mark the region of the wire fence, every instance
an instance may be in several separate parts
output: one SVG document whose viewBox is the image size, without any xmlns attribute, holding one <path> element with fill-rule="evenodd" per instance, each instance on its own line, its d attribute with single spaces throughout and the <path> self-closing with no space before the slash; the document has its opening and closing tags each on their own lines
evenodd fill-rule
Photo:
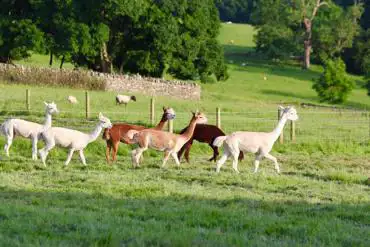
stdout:
<svg viewBox="0 0 370 247">
<path fill-rule="evenodd" d="M 306 143 L 322 141 L 352 143 L 365 143 L 370 141 L 370 113 L 366 111 L 353 111 L 323 110 L 317 111 L 310 109 L 298 108 L 299 120 L 295 122 L 294 134 L 296 143 Z M 222 108 L 219 114 L 221 127 L 225 133 L 231 133 L 235 131 L 246 131 L 265 132 L 272 131 L 275 127 L 278 121 L 278 115 L 277 111 L 257 112 L 222 112 Z M 97 123 L 97 118 L 93 117 L 86 119 L 84 111 L 61 111 L 59 115 L 53 116 L 53 126 L 65 127 L 75 129 L 86 132 L 92 131 Z M 149 106 L 147 111 L 134 112 L 132 111 L 127 112 L 105 111 L 104 114 L 111 119 L 112 123 L 120 122 L 150 126 L 153 119 L 154 124 L 158 123 L 161 117 L 162 111 L 156 111 L 152 120 L 150 117 Z M 44 111 L 8 110 L 0 110 L 0 121 L 2 122 L 9 118 L 18 118 L 39 123 L 43 123 L 44 119 Z M 173 123 L 174 132 L 178 132 L 189 124 L 191 113 L 187 112 L 176 111 L 176 117 Z M 292 142 L 292 130 L 291 122 L 287 122 L 283 132 L 284 138 L 284 142 Z M 217 114 L 216 109 L 214 111 L 204 112 L 208 119 L 208 123 L 216 125 L 217 121 Z M 99 112 L 91 112 L 90 116 L 96 116 Z"/>
</svg>

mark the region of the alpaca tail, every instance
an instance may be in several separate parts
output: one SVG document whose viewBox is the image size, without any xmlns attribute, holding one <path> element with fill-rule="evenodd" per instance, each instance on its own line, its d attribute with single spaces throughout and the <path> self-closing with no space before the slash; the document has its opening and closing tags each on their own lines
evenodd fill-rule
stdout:
<svg viewBox="0 0 370 247">
<path fill-rule="evenodd" d="M 133 130 L 132 129 L 128 131 L 126 135 L 126 139 L 125 137 L 127 143 L 130 144 L 134 144 L 138 143 L 137 136 L 138 136 L 137 134 L 141 131 Z"/>
<path fill-rule="evenodd" d="M 1 134 L 5 136 L 13 136 L 14 132 L 14 126 L 15 128 L 14 124 L 15 125 L 11 120 L 13 119 L 9 119 L 7 120 L 1 124 L 0 129 L 0 134 Z"/>
<path fill-rule="evenodd" d="M 229 136 L 220 136 L 218 137 L 214 140 L 212 144 L 214 145 L 212 146 L 220 147 L 222 146 L 224 142 L 228 137 Z"/>
</svg>

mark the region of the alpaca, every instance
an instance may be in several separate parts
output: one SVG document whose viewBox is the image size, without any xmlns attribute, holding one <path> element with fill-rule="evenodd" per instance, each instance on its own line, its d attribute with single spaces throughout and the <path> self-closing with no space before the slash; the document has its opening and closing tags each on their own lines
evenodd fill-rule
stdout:
<svg viewBox="0 0 370 247">
<path fill-rule="evenodd" d="M 139 165 L 139 161 L 141 156 L 143 152 L 149 148 L 165 152 L 162 167 L 164 167 L 170 155 L 174 158 L 177 165 L 180 165 L 177 155 L 177 153 L 184 144 L 192 137 L 196 124 L 206 123 L 207 119 L 205 115 L 197 111 L 197 112 L 193 114 L 187 129 L 184 133 L 180 135 L 162 131 L 150 129 L 146 129 L 141 131 L 133 130 L 129 131 L 128 136 L 132 138 L 134 142 L 139 144 L 138 148 L 132 151 L 132 160 L 134 168 Z"/>
<path fill-rule="evenodd" d="M 283 130 L 285 123 L 289 120 L 294 121 L 298 120 L 298 116 L 295 107 L 286 107 L 286 108 L 279 106 L 281 110 L 281 117 L 275 129 L 271 132 L 235 132 L 230 135 L 217 137 L 213 143 L 213 145 L 219 147 L 223 144 L 224 148 L 224 152 L 222 157 L 217 163 L 216 172 L 219 172 L 221 167 L 225 162 L 229 156 L 233 156 L 233 168 L 238 174 L 239 172 L 237 167 L 238 163 L 238 158 L 239 151 L 255 153 L 256 154 L 254 164 L 255 167 L 254 172 L 257 173 L 260 161 L 264 157 L 268 158 L 274 162 L 277 173 L 280 173 L 279 165 L 276 158 L 268 153 L 272 150 L 273 145 L 280 135 Z"/>
<path fill-rule="evenodd" d="M 99 113 L 99 121 L 94 130 L 89 134 L 83 133 L 79 131 L 66 128 L 57 127 L 53 127 L 41 133 L 41 137 L 45 142 L 45 147 L 39 151 L 40 157 L 45 167 L 46 166 L 45 162 L 48 154 L 51 149 L 56 145 L 58 145 L 62 147 L 69 148 L 69 153 L 64 165 L 68 165 L 73 155 L 74 151 L 79 151 L 80 158 L 82 163 L 86 165 L 85 157 L 83 151 L 86 146 L 90 143 L 96 140 L 100 134 L 103 128 L 108 128 L 112 127 L 110 120 L 102 115 L 102 113 Z"/>
<path fill-rule="evenodd" d="M 76 97 L 70 95 L 70 96 L 67 97 L 67 101 L 72 104 L 77 104 L 78 103 L 78 99 L 77 101 Z"/>
<path fill-rule="evenodd" d="M 186 151 L 184 155 L 187 162 L 189 163 L 189 156 L 190 150 L 194 140 L 205 143 L 208 143 L 209 145 L 213 150 L 213 156 L 208 160 L 217 162 L 216 161 L 219 154 L 218 149 L 218 147 L 214 146 L 213 143 L 216 137 L 225 135 L 225 133 L 215 125 L 203 124 L 197 124 L 195 127 L 193 135 L 187 143 L 185 143 L 178 153 L 178 158 L 180 161 L 182 154 Z M 239 157 L 239 161 L 243 160 L 243 152 L 240 152 Z M 187 127 L 180 131 L 180 134 L 183 134 L 187 129 Z"/>
<path fill-rule="evenodd" d="M 132 100 L 136 102 L 136 97 L 134 96 L 118 95 L 116 97 L 116 105 L 119 104 L 124 104 L 125 106 L 126 109 L 128 103 Z"/>
<path fill-rule="evenodd" d="M 7 138 L 4 148 L 6 154 L 9 158 L 9 150 L 12 144 L 13 139 L 16 134 L 22 137 L 28 138 L 32 140 L 32 159 L 37 161 L 37 143 L 39 138 L 39 134 L 45 130 L 50 128 L 52 123 L 52 115 L 59 112 L 55 103 L 48 103 L 44 102 L 45 106 L 45 120 L 44 125 L 20 119 L 9 119 L 4 122 L 0 128 L 0 132 Z"/>
<path fill-rule="evenodd" d="M 107 163 L 110 163 L 110 154 L 113 147 L 112 158 L 113 163 L 116 159 L 116 156 L 118 151 L 119 143 L 122 142 L 128 144 L 132 144 L 132 142 L 127 136 L 127 132 L 130 130 L 142 130 L 147 127 L 137 125 L 133 125 L 120 123 L 115 123 L 111 129 L 104 129 L 103 137 L 106 141 L 106 159 Z M 153 129 L 162 130 L 166 122 L 175 118 L 175 111 L 171 108 L 167 107 L 163 107 L 163 113 L 162 117 L 160 121 Z"/>
</svg>

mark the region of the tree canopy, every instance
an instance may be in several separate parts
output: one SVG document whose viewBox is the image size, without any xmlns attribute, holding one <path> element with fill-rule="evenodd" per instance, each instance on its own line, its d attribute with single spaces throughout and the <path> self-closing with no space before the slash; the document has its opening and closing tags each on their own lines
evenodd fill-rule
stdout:
<svg viewBox="0 0 370 247">
<path fill-rule="evenodd" d="M 83 0 L 79 1 L 65 0 L 47 0 L 43 1 L 27 0 L 3 0 L 7 3 L 0 9 L 0 56 L 5 57 L 7 61 L 28 56 L 30 51 L 43 47 L 50 55 L 50 63 L 54 56 L 61 57 L 63 61 L 69 61 L 78 66 L 86 66 L 91 69 L 110 73 L 113 69 L 133 73 L 138 73 L 149 76 L 161 77 L 166 73 L 170 73 L 175 77 L 183 79 L 201 79 L 205 81 L 210 77 L 214 77 L 219 80 L 227 78 L 227 73 L 223 58 L 223 50 L 217 39 L 220 27 L 219 15 L 213 0 L 138 0 L 134 1 L 118 0 Z"/>
</svg>

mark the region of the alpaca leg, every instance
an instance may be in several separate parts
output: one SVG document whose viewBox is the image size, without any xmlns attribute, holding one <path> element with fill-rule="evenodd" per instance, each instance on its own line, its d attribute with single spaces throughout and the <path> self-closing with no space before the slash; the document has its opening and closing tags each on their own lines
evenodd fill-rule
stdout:
<svg viewBox="0 0 370 247">
<path fill-rule="evenodd" d="M 239 155 L 238 160 L 241 161 L 244 159 L 244 155 L 242 151 L 240 151 Z"/>
<path fill-rule="evenodd" d="M 216 167 L 216 171 L 217 173 L 221 171 L 220 170 L 221 166 L 225 163 L 227 159 L 230 155 L 227 153 L 225 151 L 221 158 L 217 161 Z"/>
<path fill-rule="evenodd" d="M 41 159 L 44 166 L 46 166 L 46 159 L 50 150 L 55 146 L 55 142 L 54 139 L 49 139 L 51 140 L 45 140 L 45 145 L 46 143 L 45 147 L 39 150 L 39 154 Z"/>
<path fill-rule="evenodd" d="M 176 152 L 172 152 L 171 154 L 175 161 L 177 166 L 180 166 L 180 161 L 179 163 L 178 157 Z"/>
<path fill-rule="evenodd" d="M 119 140 L 118 142 L 114 142 L 113 145 L 113 151 L 112 158 L 112 162 L 115 162 L 116 160 L 118 150 L 119 144 Z"/>
<path fill-rule="evenodd" d="M 75 150 L 72 148 L 69 150 L 69 155 L 68 153 L 67 159 L 65 163 L 65 166 L 68 166 L 69 162 L 70 162 L 72 157 Z"/>
<path fill-rule="evenodd" d="M 162 164 L 162 168 L 164 168 L 169 157 L 170 153 L 169 151 L 165 151 L 164 156 L 163 163 Z"/>
<path fill-rule="evenodd" d="M 233 168 L 238 174 L 239 172 L 237 166 L 238 166 L 238 162 L 239 150 L 238 152 L 234 152 L 233 155 Z"/>
<path fill-rule="evenodd" d="M 133 167 L 134 169 L 136 166 L 136 157 L 137 149 L 133 149 L 135 150 L 132 150 L 131 155 L 131 159 Z"/>
<path fill-rule="evenodd" d="M 278 174 L 279 172 L 280 174 L 280 168 L 276 158 L 270 154 L 265 154 L 265 157 L 268 159 L 272 160 L 274 162 L 275 168 Z"/>
<path fill-rule="evenodd" d="M 177 155 L 178 155 L 178 159 L 181 160 L 181 157 L 185 150 L 186 148 L 187 150 L 187 146 L 188 142 L 184 144 L 178 152 Z"/>
<path fill-rule="evenodd" d="M 263 157 L 263 155 L 259 153 L 257 153 L 255 158 L 254 165 L 255 166 L 254 173 L 257 173 L 259 166 L 260 161 Z"/>
<path fill-rule="evenodd" d="M 33 160 L 37 160 L 37 145 L 38 139 L 36 138 L 32 138 L 32 158 Z"/>
<path fill-rule="evenodd" d="M 7 140 L 7 142 L 4 147 L 4 151 L 5 151 L 7 157 L 9 157 L 9 151 L 11 144 L 12 146 L 13 137 L 9 137 L 8 135 Z"/>
<path fill-rule="evenodd" d="M 83 150 L 79 150 L 79 154 L 81 162 L 86 166 L 86 160 L 84 155 Z"/>
<path fill-rule="evenodd" d="M 110 161 L 110 154 L 112 149 L 112 145 L 111 141 L 107 141 L 106 144 L 107 144 L 106 149 L 106 161 L 109 165 Z"/>
<path fill-rule="evenodd" d="M 136 166 L 139 166 L 140 159 L 144 151 L 145 151 L 149 148 L 145 147 L 144 148 L 140 148 L 136 149 L 136 153 L 134 157 Z"/>
<path fill-rule="evenodd" d="M 186 145 L 187 145 L 185 150 L 185 154 L 184 155 L 187 162 L 188 163 L 190 163 L 189 154 L 190 156 L 190 150 L 192 146 L 193 142 L 193 140 L 189 141 Z"/>
<path fill-rule="evenodd" d="M 211 144 L 208 145 L 213 149 L 213 157 L 210 158 L 209 161 L 213 161 L 216 162 L 217 160 L 217 158 L 219 154 L 218 147 L 214 146 Z"/>
</svg>

